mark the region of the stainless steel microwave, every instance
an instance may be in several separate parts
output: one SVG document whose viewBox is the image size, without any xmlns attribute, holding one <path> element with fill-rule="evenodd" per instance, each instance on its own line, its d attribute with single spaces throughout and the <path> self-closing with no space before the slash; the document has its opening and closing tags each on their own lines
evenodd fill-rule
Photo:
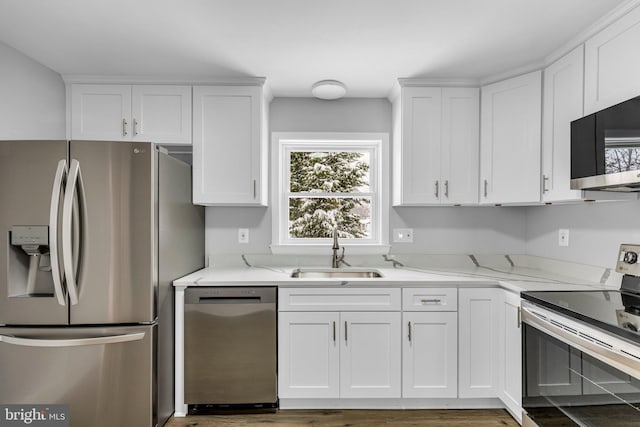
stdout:
<svg viewBox="0 0 640 427">
<path fill-rule="evenodd" d="M 571 122 L 571 188 L 579 190 L 601 190 L 625 192 L 640 191 L 640 96 Z"/>
</svg>

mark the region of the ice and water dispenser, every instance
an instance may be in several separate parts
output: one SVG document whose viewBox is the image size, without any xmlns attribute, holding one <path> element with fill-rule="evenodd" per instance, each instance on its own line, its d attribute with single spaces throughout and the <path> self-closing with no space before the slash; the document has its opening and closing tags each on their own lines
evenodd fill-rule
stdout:
<svg viewBox="0 0 640 427">
<path fill-rule="evenodd" d="M 14 226 L 10 227 L 9 252 L 9 264 L 8 297 L 54 297 L 54 285 L 51 270 L 49 251 L 49 226 L 30 226 Z"/>
</svg>

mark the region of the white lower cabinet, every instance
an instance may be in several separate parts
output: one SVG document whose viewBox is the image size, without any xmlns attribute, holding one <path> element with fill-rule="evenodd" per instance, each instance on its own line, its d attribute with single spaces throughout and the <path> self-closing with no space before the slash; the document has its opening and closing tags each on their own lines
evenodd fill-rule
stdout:
<svg viewBox="0 0 640 427">
<path fill-rule="evenodd" d="M 498 363 L 499 321 L 499 312 L 501 300 L 501 290 L 497 288 L 467 288 L 459 290 L 459 398 L 478 398 L 497 397 L 499 388 Z"/>
<path fill-rule="evenodd" d="M 460 399 L 453 405 L 495 405 L 499 398 L 516 419 L 521 420 L 521 331 L 519 323 L 520 295 L 498 288 L 435 288 L 425 287 L 401 288 L 298 287 L 279 289 L 279 377 L 278 382 L 279 398 L 301 407 L 306 407 L 299 399 L 309 399 L 309 407 L 318 407 L 317 399 L 326 399 L 329 406 L 348 407 L 347 403 L 336 403 L 337 399 L 371 398 L 408 399 Z M 429 407 L 438 401 L 397 400 L 391 405 L 415 405 Z M 535 351 L 551 351 L 540 348 Z M 621 383 L 625 379 L 613 379 Z"/>
<path fill-rule="evenodd" d="M 457 349 L 457 312 L 403 312 L 403 385 L 402 396 L 409 398 L 457 398 Z"/>
<path fill-rule="evenodd" d="M 279 312 L 279 374 L 278 389 L 280 398 L 399 398 L 401 394 L 401 379 L 400 312 Z"/>
<path fill-rule="evenodd" d="M 340 349 L 340 397 L 351 398 L 399 398 L 401 394 L 401 374 L 400 319 L 402 315 L 398 312 L 342 312 L 340 316 L 342 333 Z"/>
<path fill-rule="evenodd" d="M 339 380 L 339 360 L 338 326 L 340 319 L 340 313 L 334 312 L 279 312 L 278 393 L 280 398 L 339 398 L 340 385 Z"/>
<path fill-rule="evenodd" d="M 499 311 L 500 351 L 499 355 L 500 377 L 500 392 L 499 396 L 506 407 L 517 420 L 521 422 L 522 412 L 522 345 L 520 316 L 519 311 L 521 303 L 521 297 L 517 294 L 504 290 L 502 291 L 501 307 Z"/>
<path fill-rule="evenodd" d="M 401 288 L 367 287 L 303 287 L 298 288 L 280 288 L 278 297 L 279 317 L 279 395 L 280 399 L 307 398 L 400 398 L 401 391 Z"/>
</svg>

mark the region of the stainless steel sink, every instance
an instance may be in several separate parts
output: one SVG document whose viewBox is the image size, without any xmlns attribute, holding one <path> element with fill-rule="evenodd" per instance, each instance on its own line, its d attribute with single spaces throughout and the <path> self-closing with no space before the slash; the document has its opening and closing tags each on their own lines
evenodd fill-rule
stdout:
<svg viewBox="0 0 640 427">
<path fill-rule="evenodd" d="M 352 268 L 347 269 L 343 268 L 301 268 L 294 270 L 291 274 L 291 278 L 329 278 L 342 279 L 365 278 L 380 278 L 384 276 L 377 270 Z"/>
</svg>

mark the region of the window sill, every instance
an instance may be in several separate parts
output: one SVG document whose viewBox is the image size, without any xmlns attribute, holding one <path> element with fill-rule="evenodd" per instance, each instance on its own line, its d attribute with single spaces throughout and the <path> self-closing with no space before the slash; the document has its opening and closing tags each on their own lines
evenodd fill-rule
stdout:
<svg viewBox="0 0 640 427">
<path fill-rule="evenodd" d="M 305 244 L 274 245 L 270 245 L 272 254 L 277 255 L 284 254 L 303 255 L 322 255 L 331 254 L 331 245 Z M 390 245 L 382 244 L 341 244 L 340 247 L 345 249 L 345 255 L 375 255 L 388 254 L 391 247 Z"/>
</svg>

